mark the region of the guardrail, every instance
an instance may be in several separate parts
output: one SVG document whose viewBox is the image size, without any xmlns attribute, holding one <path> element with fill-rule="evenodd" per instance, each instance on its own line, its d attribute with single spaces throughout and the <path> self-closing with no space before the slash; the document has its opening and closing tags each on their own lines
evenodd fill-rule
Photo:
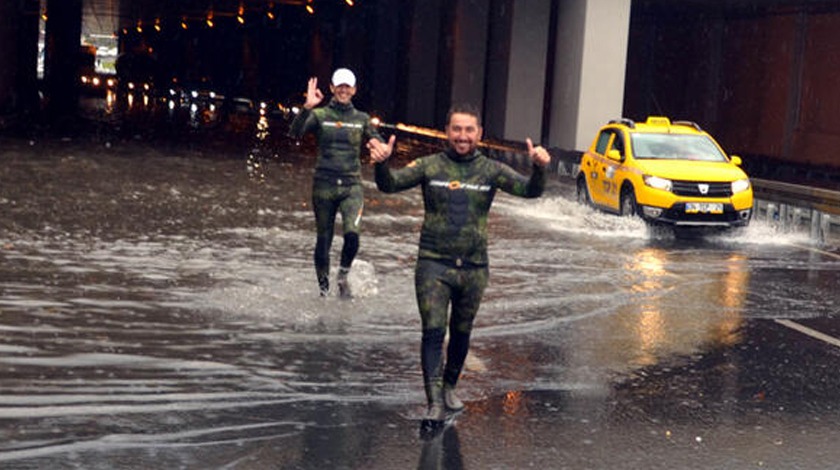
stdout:
<svg viewBox="0 0 840 470">
<path fill-rule="evenodd" d="M 755 196 L 760 199 L 785 204 L 795 200 L 798 206 L 819 211 L 827 214 L 840 215 L 840 191 L 836 191 L 770 180 L 751 178 L 753 184 Z"/>
<path fill-rule="evenodd" d="M 823 244 L 834 238 L 840 237 L 840 191 L 836 191 L 770 180 L 752 178 L 755 197 L 753 218 L 761 218 L 787 231 L 797 230 L 801 228 L 807 228 L 810 234 L 811 239 Z"/>
</svg>

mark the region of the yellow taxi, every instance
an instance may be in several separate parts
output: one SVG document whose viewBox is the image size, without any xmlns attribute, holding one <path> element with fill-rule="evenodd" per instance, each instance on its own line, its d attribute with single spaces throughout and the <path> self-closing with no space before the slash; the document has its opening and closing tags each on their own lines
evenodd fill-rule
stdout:
<svg viewBox="0 0 840 470">
<path fill-rule="evenodd" d="M 611 121 L 600 129 L 590 148 L 583 154 L 576 180 L 578 200 L 606 211 L 622 215 L 638 215 L 650 224 L 690 228 L 726 228 L 747 226 L 751 218 L 753 205 L 752 185 L 746 173 L 740 168 L 741 160 L 738 156 L 728 156 L 710 135 L 693 122 L 683 121 L 671 122 L 668 117 L 651 116 L 644 122 L 635 122 L 627 118 Z"/>
</svg>

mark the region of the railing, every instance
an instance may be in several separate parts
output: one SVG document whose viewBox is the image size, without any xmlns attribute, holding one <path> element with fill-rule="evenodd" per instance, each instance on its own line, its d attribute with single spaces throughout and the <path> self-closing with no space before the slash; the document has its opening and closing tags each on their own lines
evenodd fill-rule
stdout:
<svg viewBox="0 0 840 470">
<path fill-rule="evenodd" d="M 834 238 L 840 237 L 840 191 L 836 191 L 776 181 L 759 179 L 752 179 L 755 197 L 753 218 L 762 218 L 773 224 L 777 225 L 784 230 L 796 230 L 807 227 L 809 231 L 811 239 L 823 244 Z"/>
<path fill-rule="evenodd" d="M 840 215 L 840 191 L 831 190 L 769 180 L 751 178 L 754 188 L 754 192 L 757 198 L 773 202 L 785 204 L 793 201 L 797 201 L 797 206 L 822 212 L 827 214 Z"/>
</svg>

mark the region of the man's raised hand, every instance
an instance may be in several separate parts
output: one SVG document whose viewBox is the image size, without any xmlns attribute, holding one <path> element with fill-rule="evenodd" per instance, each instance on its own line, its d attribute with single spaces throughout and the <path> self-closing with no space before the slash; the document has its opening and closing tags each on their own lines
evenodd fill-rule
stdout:
<svg viewBox="0 0 840 470">
<path fill-rule="evenodd" d="M 532 140 L 530 138 L 526 138 L 526 142 L 527 146 L 528 154 L 534 163 L 542 167 L 547 166 L 550 162 L 551 159 L 549 154 L 545 148 L 541 146 L 534 147 Z"/>
<path fill-rule="evenodd" d="M 323 100 L 324 96 L 322 92 L 318 88 L 317 83 L 318 81 L 316 77 L 309 78 L 306 96 L 306 100 L 303 106 L 307 109 L 311 109 L 317 106 Z"/>
<path fill-rule="evenodd" d="M 376 163 L 380 163 L 386 161 L 391 156 L 395 142 L 395 135 L 391 135 L 387 143 L 382 142 L 377 139 L 370 139 L 366 145 L 370 153 L 371 159 Z"/>
</svg>

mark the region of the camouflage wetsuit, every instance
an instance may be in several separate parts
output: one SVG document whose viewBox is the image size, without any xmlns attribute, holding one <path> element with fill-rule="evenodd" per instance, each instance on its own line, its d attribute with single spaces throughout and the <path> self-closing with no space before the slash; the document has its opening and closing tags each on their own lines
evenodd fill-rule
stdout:
<svg viewBox="0 0 840 470">
<path fill-rule="evenodd" d="M 345 272 L 350 268 L 359 246 L 359 232 L 364 200 L 361 182 L 360 163 L 361 144 L 372 138 L 383 139 L 370 123 L 369 115 L 356 109 L 352 104 L 341 104 L 333 98 L 328 105 L 310 110 L 303 108 L 291 123 L 289 133 L 292 137 L 299 138 L 308 132 L 314 132 L 318 142 L 318 149 L 313 186 L 312 201 L 316 219 L 317 237 L 314 258 L 317 278 L 322 294 L 329 290 L 330 249 L 333 238 L 336 213 L 340 210 L 342 217 L 344 242 L 341 255 L 340 268 Z"/>
<path fill-rule="evenodd" d="M 540 196 L 545 186 L 546 175 L 542 167 L 534 165 L 530 179 L 524 177 L 506 165 L 490 159 L 476 150 L 468 155 L 460 155 L 450 150 L 418 159 L 401 169 L 391 171 L 384 162 L 376 165 L 376 182 L 379 189 L 387 193 L 401 191 L 418 185 L 422 186 L 425 210 L 415 274 L 416 296 L 423 327 L 421 361 L 427 398 L 431 404 L 444 386 L 455 388 L 469 348 L 471 330 L 488 278 L 487 229 L 488 213 L 497 189 L 518 196 L 532 198 Z M 453 308 L 448 322 L 450 337 L 444 369 L 442 357 L 449 303 Z"/>
</svg>

